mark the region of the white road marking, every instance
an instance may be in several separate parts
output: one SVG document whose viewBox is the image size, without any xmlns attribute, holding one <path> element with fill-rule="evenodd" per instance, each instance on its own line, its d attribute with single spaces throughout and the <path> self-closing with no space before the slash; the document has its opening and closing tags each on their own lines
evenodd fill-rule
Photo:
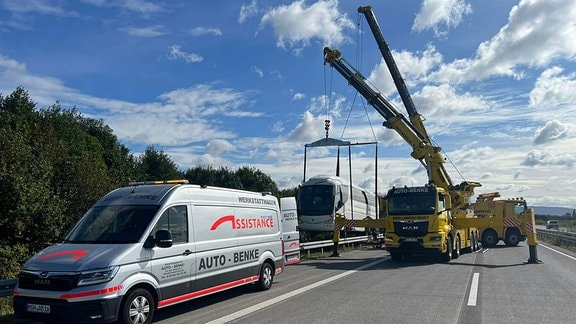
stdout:
<svg viewBox="0 0 576 324">
<path fill-rule="evenodd" d="M 474 273 L 472 280 L 468 301 L 468 306 L 476 306 L 477 301 L 477 297 L 479 280 L 479 273 Z"/>
<path fill-rule="evenodd" d="M 543 247 L 555 252 L 571 259 L 576 261 L 576 258 L 572 256 L 557 250 L 542 244 L 539 244 L 539 246 Z"/>
<path fill-rule="evenodd" d="M 271 299 L 252 306 L 228 315 L 209 322 L 206 324 L 219 324 L 229 322 L 275 304 L 303 293 L 323 285 L 347 276 L 357 272 L 376 265 L 389 259 L 386 258 L 379 260 L 360 267 L 320 281 L 298 289 L 280 296 Z"/>
</svg>

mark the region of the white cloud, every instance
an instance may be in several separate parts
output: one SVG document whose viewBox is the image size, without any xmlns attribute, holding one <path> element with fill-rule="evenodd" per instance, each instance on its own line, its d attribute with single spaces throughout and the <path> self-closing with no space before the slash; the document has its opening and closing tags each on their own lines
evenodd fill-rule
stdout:
<svg viewBox="0 0 576 324">
<path fill-rule="evenodd" d="M 232 151 L 235 149 L 234 145 L 233 145 L 228 141 L 221 139 L 214 139 L 209 141 L 206 147 L 206 151 L 209 155 L 213 157 L 217 157 L 221 155 L 223 152 Z"/>
<path fill-rule="evenodd" d="M 324 125 L 324 118 L 313 115 L 310 111 L 306 111 L 303 116 L 302 120 L 297 126 L 291 133 L 288 137 L 291 140 L 296 141 L 302 143 L 308 143 L 319 139 L 324 137 L 323 130 L 320 126 Z"/>
<path fill-rule="evenodd" d="M 550 143 L 549 142 L 558 140 L 567 136 L 568 131 L 568 127 L 564 124 L 556 120 L 548 121 L 545 126 L 537 130 L 534 138 L 533 143 L 537 145 Z"/>
<path fill-rule="evenodd" d="M 555 66 L 545 70 L 537 80 L 535 85 L 531 92 L 530 91 L 529 103 L 531 107 L 539 108 L 551 106 L 564 105 L 569 105 L 573 106 L 576 101 L 576 73 L 571 73 L 567 75 L 561 75 L 563 68 Z"/>
<path fill-rule="evenodd" d="M 222 31 L 220 29 L 211 27 L 198 27 L 194 28 L 189 31 L 190 35 L 194 36 L 198 36 L 211 35 L 220 36 L 222 35 Z"/>
<path fill-rule="evenodd" d="M 432 28 L 437 36 L 443 35 L 447 31 L 439 29 L 442 25 L 446 28 L 457 27 L 460 23 L 465 15 L 472 13 L 472 9 L 471 5 L 461 0 L 424 0 L 420 11 L 415 18 L 412 29 L 418 32 Z"/>
<path fill-rule="evenodd" d="M 417 93 L 413 97 L 416 106 L 421 110 L 420 112 L 426 116 L 433 116 L 435 118 L 443 118 L 442 122 L 446 122 L 452 119 L 455 123 L 454 116 L 462 114 L 466 112 L 478 110 L 485 111 L 490 107 L 490 103 L 475 95 L 470 93 L 457 93 L 455 89 L 448 84 L 443 84 L 438 86 L 425 86 Z"/>
<path fill-rule="evenodd" d="M 254 73 L 259 77 L 262 78 L 264 75 L 264 73 L 262 69 L 256 66 L 252 66 L 251 65 L 250 70 Z"/>
<path fill-rule="evenodd" d="M 403 79 L 409 89 L 425 80 L 426 75 L 442 63 L 442 55 L 436 51 L 434 46 L 429 45 L 423 53 L 419 56 L 420 53 L 413 53 L 406 51 L 397 52 L 392 49 L 392 54 Z M 387 96 L 397 92 L 391 75 L 385 62 L 382 58 L 380 63 L 373 69 L 367 79 L 380 91 Z"/>
<path fill-rule="evenodd" d="M 544 150 L 532 150 L 527 154 L 525 159 L 522 164 L 528 166 L 534 167 L 539 165 L 544 166 L 563 166 L 568 169 L 571 169 L 576 162 L 576 153 L 556 153 Z"/>
<path fill-rule="evenodd" d="M 161 36 L 167 34 L 167 32 L 163 26 L 161 25 L 156 25 L 152 26 L 139 28 L 135 27 L 121 28 L 120 30 L 127 33 L 129 35 L 137 37 L 150 38 Z"/>
<path fill-rule="evenodd" d="M 151 15 L 161 13 L 167 10 L 162 6 L 153 1 L 139 0 L 83 0 L 83 2 L 88 3 L 97 7 L 105 7 L 118 8 L 126 10 L 132 12 L 138 13 L 145 17 L 149 17 Z"/>
<path fill-rule="evenodd" d="M 298 0 L 289 5 L 284 5 L 274 8 L 265 14 L 262 18 L 260 24 L 261 29 L 268 25 L 271 25 L 277 38 L 276 45 L 281 48 L 289 47 L 293 50 L 298 51 L 304 47 L 308 47 L 312 39 L 317 38 L 321 40 L 324 44 L 330 46 L 340 44 L 348 40 L 343 32 L 347 29 L 354 29 L 355 27 L 352 21 L 346 15 L 338 11 L 338 0 L 320 0 L 307 7 L 304 0 Z"/>
<path fill-rule="evenodd" d="M 297 92 L 299 93 L 295 93 L 292 98 L 292 101 L 298 101 L 303 100 L 306 96 L 305 94 L 301 93 Z"/>
<path fill-rule="evenodd" d="M 177 45 L 173 45 L 169 47 L 170 52 L 168 57 L 173 60 L 183 60 L 187 63 L 198 63 L 203 61 L 203 57 L 197 54 L 193 53 L 188 53 L 184 51 L 182 51 L 181 47 Z"/>
<path fill-rule="evenodd" d="M 251 17 L 257 14 L 258 10 L 256 0 L 252 0 L 249 4 L 242 4 L 239 15 L 238 20 L 239 24 L 244 22 Z"/>
<path fill-rule="evenodd" d="M 572 59 L 576 56 L 576 19 L 576 2 L 569 0 L 544 1 L 528 0 L 523 0 L 511 10 L 507 24 L 490 40 L 480 44 L 478 48 L 474 59 L 459 59 L 442 67 L 439 72 L 430 77 L 440 82 L 447 81 L 454 81 L 459 82 L 484 79 L 494 76 L 507 76 L 519 79 L 525 77 L 522 67 L 526 66 L 541 67 L 560 57 Z"/>
</svg>

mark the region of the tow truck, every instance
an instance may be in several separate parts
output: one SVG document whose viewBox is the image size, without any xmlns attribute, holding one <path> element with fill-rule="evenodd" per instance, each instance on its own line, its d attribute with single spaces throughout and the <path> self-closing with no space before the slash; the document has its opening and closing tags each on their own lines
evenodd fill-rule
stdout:
<svg viewBox="0 0 576 324">
<path fill-rule="evenodd" d="M 483 239 L 488 246 L 497 240 L 490 225 L 508 219 L 515 219 L 523 229 L 503 237 L 508 245 L 514 245 L 524 237 L 528 237 L 530 252 L 528 263 L 541 262 L 537 259 L 536 250 L 537 245 L 533 210 L 528 208 L 525 200 L 511 201 L 494 200 L 495 196 L 480 196 L 475 204 L 469 201 L 474 195 L 474 189 L 481 186 L 480 182 L 466 181 L 456 184 L 452 181 L 444 166 L 445 158 L 442 153 L 442 148 L 434 144 L 428 135 L 423 122 L 424 118 L 419 114 L 412 100 L 370 6 L 365 6 L 358 9 L 366 18 L 409 115 L 409 119 L 367 82 L 365 77 L 341 56 L 341 51 L 324 47 L 324 64 L 328 64 L 345 78 L 385 120 L 384 126 L 397 132 L 412 148 L 411 156 L 420 162 L 427 172 L 429 183 L 423 186 L 394 188 L 390 189 L 382 202 L 385 216 L 384 220 L 369 220 L 357 221 L 355 226 L 385 229 L 385 249 L 390 253 L 392 260 L 401 260 L 405 255 L 438 253 L 446 262 L 459 257 L 462 251 L 474 251 L 480 248 L 479 242 Z M 341 224 L 350 223 L 344 219 L 337 219 L 333 240 L 335 242 L 333 255 L 337 255 L 337 245 Z M 486 213 L 475 214 L 475 209 L 480 210 L 486 206 L 490 207 Z M 499 213 L 494 210 L 508 211 L 510 208 L 515 211 L 505 218 L 505 212 Z"/>
</svg>

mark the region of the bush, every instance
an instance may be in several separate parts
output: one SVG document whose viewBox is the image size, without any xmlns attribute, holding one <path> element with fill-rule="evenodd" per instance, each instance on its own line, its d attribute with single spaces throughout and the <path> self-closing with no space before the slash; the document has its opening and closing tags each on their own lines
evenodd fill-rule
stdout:
<svg viewBox="0 0 576 324">
<path fill-rule="evenodd" d="M 30 252 L 27 247 L 21 244 L 16 244 L 13 246 L 4 245 L 0 246 L 0 264 L 3 264 L 0 268 L 0 279 L 5 279 L 16 278 L 21 266 L 30 256 Z M 0 299 L 0 322 L 3 322 L 13 315 L 12 297 L 5 297 Z"/>
</svg>

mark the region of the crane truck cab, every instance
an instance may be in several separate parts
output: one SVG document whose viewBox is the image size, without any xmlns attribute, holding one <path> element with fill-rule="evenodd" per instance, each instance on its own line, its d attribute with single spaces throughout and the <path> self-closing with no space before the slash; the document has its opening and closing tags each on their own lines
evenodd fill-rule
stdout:
<svg viewBox="0 0 576 324">
<path fill-rule="evenodd" d="M 386 223 L 385 246 L 394 260 L 401 259 L 404 255 L 423 254 L 440 254 L 445 262 L 453 258 L 458 258 L 462 249 L 476 249 L 475 238 L 479 237 L 475 228 L 461 228 L 453 225 L 453 218 L 468 218 L 473 216 L 466 211 L 453 212 L 449 193 L 441 187 L 427 186 L 418 187 L 390 188 L 386 197 Z"/>
<path fill-rule="evenodd" d="M 275 274 L 281 273 L 284 267 L 281 216 L 277 199 L 269 194 L 187 184 L 186 180 L 137 183 L 110 192 L 93 205 L 77 223 L 62 242 L 44 249 L 25 263 L 19 275 L 19 281 L 14 293 L 14 309 L 16 317 L 61 323 L 100 322 L 150 323 L 156 309 L 168 306 L 249 283 L 254 283 L 263 290 L 270 289 Z"/>
</svg>

